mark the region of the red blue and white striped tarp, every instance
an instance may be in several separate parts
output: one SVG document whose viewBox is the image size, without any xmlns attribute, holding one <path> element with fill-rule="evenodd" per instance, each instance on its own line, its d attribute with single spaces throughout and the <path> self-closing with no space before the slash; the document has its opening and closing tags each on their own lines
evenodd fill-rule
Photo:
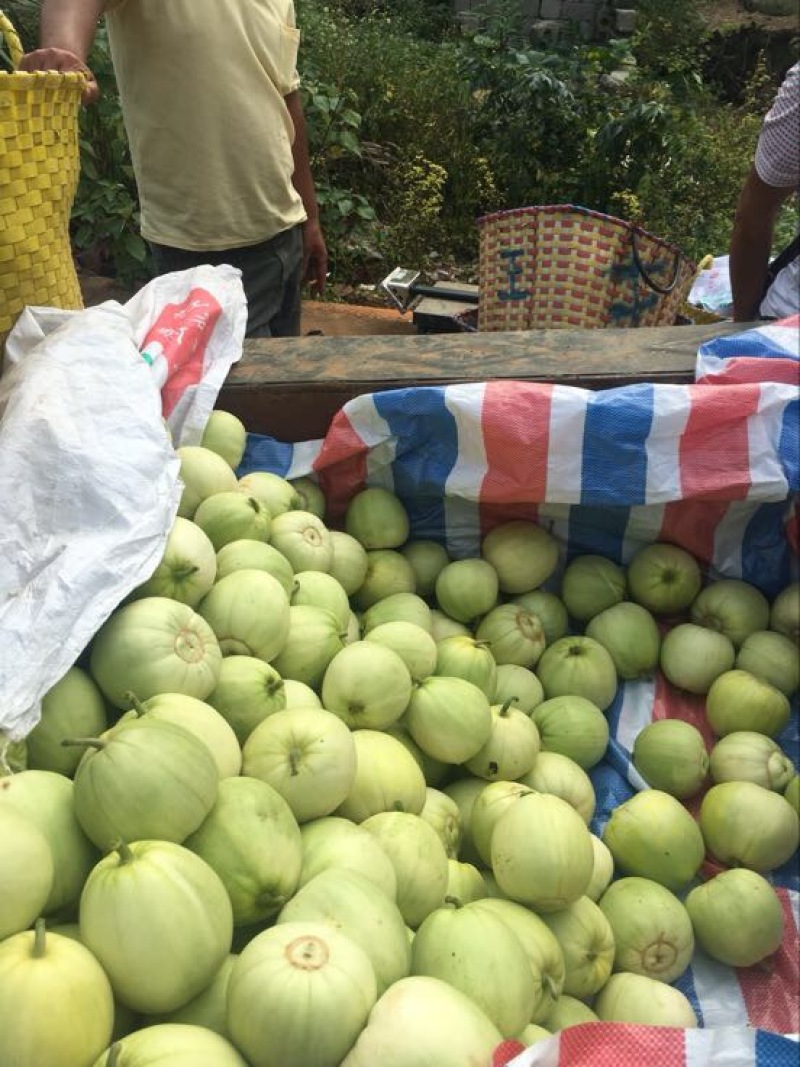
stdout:
<svg viewBox="0 0 800 1067">
<path fill-rule="evenodd" d="M 690 1030 L 662 1027 L 650 1027 L 592 1022 L 571 1027 L 520 1053 L 518 1043 L 507 1042 L 496 1051 L 493 1067 L 764 1067 L 796 1067 L 800 1051 L 796 1041 L 779 1035 L 742 1027 Z"/>
<path fill-rule="evenodd" d="M 795 383 L 771 381 L 772 358 L 760 359 L 762 382 L 725 379 L 724 366 L 738 363 L 730 338 L 722 339 L 716 357 L 707 345 L 701 358 L 720 361 L 715 384 L 635 385 L 595 392 L 570 386 L 509 381 L 392 390 L 356 397 L 337 413 L 324 440 L 291 444 L 264 437 L 250 437 L 241 470 L 270 469 L 291 478 L 313 473 L 327 494 L 332 522 L 342 515 L 350 497 L 367 483 L 396 491 L 409 510 L 414 536 L 442 540 L 454 558 L 476 554 L 483 533 L 510 517 L 526 517 L 542 523 L 560 539 L 566 557 L 594 550 L 624 563 L 642 542 L 663 538 L 688 548 L 714 573 L 742 576 L 773 596 L 789 579 L 796 561 L 797 529 L 792 497 L 800 481 L 800 399 Z M 775 327 L 764 330 L 765 344 Z"/>
<path fill-rule="evenodd" d="M 798 330 L 800 314 L 732 336 L 713 339 L 700 347 L 696 369 L 696 380 L 712 384 L 717 381 L 740 382 L 763 381 L 766 373 L 771 381 L 781 381 L 796 386 L 800 385 L 800 352 L 798 348 Z"/>
<path fill-rule="evenodd" d="M 454 559 L 477 554 L 483 534 L 510 517 L 537 520 L 559 539 L 563 564 L 575 555 L 594 551 L 624 564 L 642 543 L 664 539 L 687 548 L 704 564 L 710 577 L 741 577 L 772 597 L 798 575 L 798 492 L 800 488 L 800 318 L 709 341 L 699 351 L 694 385 L 635 385 L 595 392 L 570 386 L 504 381 L 393 390 L 354 398 L 337 413 L 324 440 L 292 444 L 251 435 L 240 472 L 266 468 L 287 477 L 316 476 L 330 501 L 328 519 L 335 525 L 353 494 L 367 485 L 385 486 L 405 501 L 414 537 L 441 540 Z M 690 1000 L 705 1031 L 750 1026 L 716 1038 L 672 1030 L 651 1058 L 638 1028 L 615 1028 L 614 1044 L 595 1046 L 597 1030 L 585 1053 L 576 1051 L 583 1027 L 558 1036 L 539 1059 L 522 1058 L 513 1065 L 632 1065 L 788 1064 L 769 1033 L 800 1033 L 800 870 L 792 863 L 771 875 L 783 902 L 786 921 L 785 945 L 766 967 L 737 970 L 719 965 L 698 950 L 692 968 L 676 984 Z M 611 736 L 607 757 L 591 773 L 598 801 L 592 829 L 600 833 L 612 809 L 645 785 L 631 764 L 631 747 L 636 734 L 653 719 L 678 716 L 699 726 L 711 744 L 702 699 L 676 692 L 660 674 L 651 680 L 623 684 L 608 712 Z M 777 741 L 800 763 L 797 704 L 788 727 Z M 723 1060 L 727 1039 L 751 1050 L 751 1059 Z M 790 1047 L 793 1067 L 800 1061 L 796 1045 Z"/>
</svg>

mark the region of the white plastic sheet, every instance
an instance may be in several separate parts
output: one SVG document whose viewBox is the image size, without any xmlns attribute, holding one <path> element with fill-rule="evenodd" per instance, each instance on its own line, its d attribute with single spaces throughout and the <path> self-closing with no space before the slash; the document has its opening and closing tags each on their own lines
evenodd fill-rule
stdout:
<svg viewBox="0 0 800 1067">
<path fill-rule="evenodd" d="M 202 433 L 219 391 L 233 363 L 241 357 L 247 319 L 247 306 L 239 270 L 227 265 L 201 265 L 194 268 L 157 277 L 143 287 L 124 306 L 110 300 L 102 307 L 121 309 L 128 320 L 132 337 L 161 392 L 162 406 L 175 446 L 200 444 Z M 29 306 L 21 314 L 6 342 L 6 363 L 13 365 L 23 360 L 47 336 L 63 324 L 74 319 L 83 324 L 84 312 Z"/>
<path fill-rule="evenodd" d="M 156 570 L 180 501 L 179 460 L 172 445 L 197 444 L 231 364 L 241 356 L 247 309 L 240 273 L 232 268 L 207 266 L 156 278 L 125 306 L 112 302 L 77 313 L 47 308 L 26 308 L 7 341 L 5 373 L 0 380 L 0 732 L 12 740 L 24 738 L 40 718 L 40 699 L 72 665 L 117 605 Z"/>
</svg>

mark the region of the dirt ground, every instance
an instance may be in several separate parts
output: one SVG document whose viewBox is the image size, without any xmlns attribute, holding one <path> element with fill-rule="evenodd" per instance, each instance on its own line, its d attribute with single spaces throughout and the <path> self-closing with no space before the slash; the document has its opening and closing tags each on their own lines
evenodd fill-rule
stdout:
<svg viewBox="0 0 800 1067">
<path fill-rule="evenodd" d="M 319 331 L 326 336 L 342 336 L 388 334 L 411 334 L 416 333 L 410 313 L 403 314 L 391 307 L 383 308 L 312 300 L 303 302 L 301 328 L 303 334 Z"/>
<path fill-rule="evenodd" d="M 776 30 L 800 30 L 800 19 L 797 13 L 787 16 L 770 16 L 746 10 L 743 0 L 703 0 L 700 5 L 701 13 L 708 24 L 715 29 L 731 28 L 753 23 L 759 26 Z"/>
<path fill-rule="evenodd" d="M 390 305 L 385 308 L 314 300 L 303 301 L 301 331 L 303 335 L 321 333 L 327 336 L 355 336 L 387 334 L 416 334 L 410 313 L 402 314 Z M 124 303 L 131 296 L 130 291 L 109 278 L 83 274 L 79 277 L 86 306 L 92 306 L 107 300 L 116 300 Z"/>
</svg>

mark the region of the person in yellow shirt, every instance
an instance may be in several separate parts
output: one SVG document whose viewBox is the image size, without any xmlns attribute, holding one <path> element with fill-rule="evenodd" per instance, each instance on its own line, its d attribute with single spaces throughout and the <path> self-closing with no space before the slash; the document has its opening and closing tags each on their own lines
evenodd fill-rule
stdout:
<svg viewBox="0 0 800 1067">
<path fill-rule="evenodd" d="M 296 336 L 300 331 L 301 288 L 309 280 L 321 295 L 327 271 L 327 251 L 320 226 L 296 64 L 300 34 L 296 26 L 293 0 L 42 0 L 40 47 L 21 59 L 21 70 L 82 70 L 87 78 L 84 103 L 97 99 L 98 87 L 86 64 L 99 19 L 104 15 L 141 206 L 141 234 L 150 244 L 157 273 L 186 269 L 201 263 L 228 263 L 241 270 L 248 303 L 248 336 Z"/>
</svg>

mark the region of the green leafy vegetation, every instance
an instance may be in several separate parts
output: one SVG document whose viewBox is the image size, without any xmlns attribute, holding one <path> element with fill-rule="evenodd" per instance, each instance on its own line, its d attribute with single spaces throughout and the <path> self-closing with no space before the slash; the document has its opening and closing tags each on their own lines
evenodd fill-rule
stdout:
<svg viewBox="0 0 800 1067">
<path fill-rule="evenodd" d="M 24 51 L 35 45 L 38 23 L 39 3 L 35 0 L 16 0 L 12 3 L 0 4 L 0 12 L 4 13 L 9 20 L 20 38 Z M 4 34 L 0 32 L 0 72 L 11 72 L 13 68 L 10 52 L 9 44 Z"/>
<path fill-rule="evenodd" d="M 544 203 L 575 203 L 635 221 L 696 257 L 726 251 L 738 193 L 752 158 L 761 121 L 778 84 L 779 73 L 760 62 L 735 100 L 728 99 L 708 70 L 712 38 L 695 0 L 639 0 L 638 32 L 631 38 L 595 44 L 567 34 L 556 46 L 540 47 L 526 34 L 517 2 L 498 0 L 460 29 L 447 0 L 295 0 L 302 37 L 300 61 L 313 167 L 335 284 L 373 283 L 398 264 L 430 270 L 444 266 L 465 277 L 477 259 L 477 217 L 492 210 Z M 84 261 L 131 284 L 148 276 L 148 251 L 138 235 L 138 204 L 105 35 L 100 31 L 90 62 L 102 88 L 101 101 L 81 115 L 82 176 L 73 215 L 73 243 Z M 33 29 L 28 0 L 4 5 L 29 48 Z M 797 214 L 787 208 L 778 231 L 779 244 L 789 239 Z"/>
<path fill-rule="evenodd" d="M 114 274 L 124 285 L 133 285 L 149 276 L 148 265 L 149 249 L 139 234 L 139 208 L 136 188 L 119 101 L 116 93 L 114 78 L 105 30 L 101 26 L 89 64 L 101 87 L 101 94 L 95 105 L 82 109 L 80 122 L 81 174 L 72 215 L 72 236 L 75 247 L 87 266 L 100 272 Z"/>
</svg>

